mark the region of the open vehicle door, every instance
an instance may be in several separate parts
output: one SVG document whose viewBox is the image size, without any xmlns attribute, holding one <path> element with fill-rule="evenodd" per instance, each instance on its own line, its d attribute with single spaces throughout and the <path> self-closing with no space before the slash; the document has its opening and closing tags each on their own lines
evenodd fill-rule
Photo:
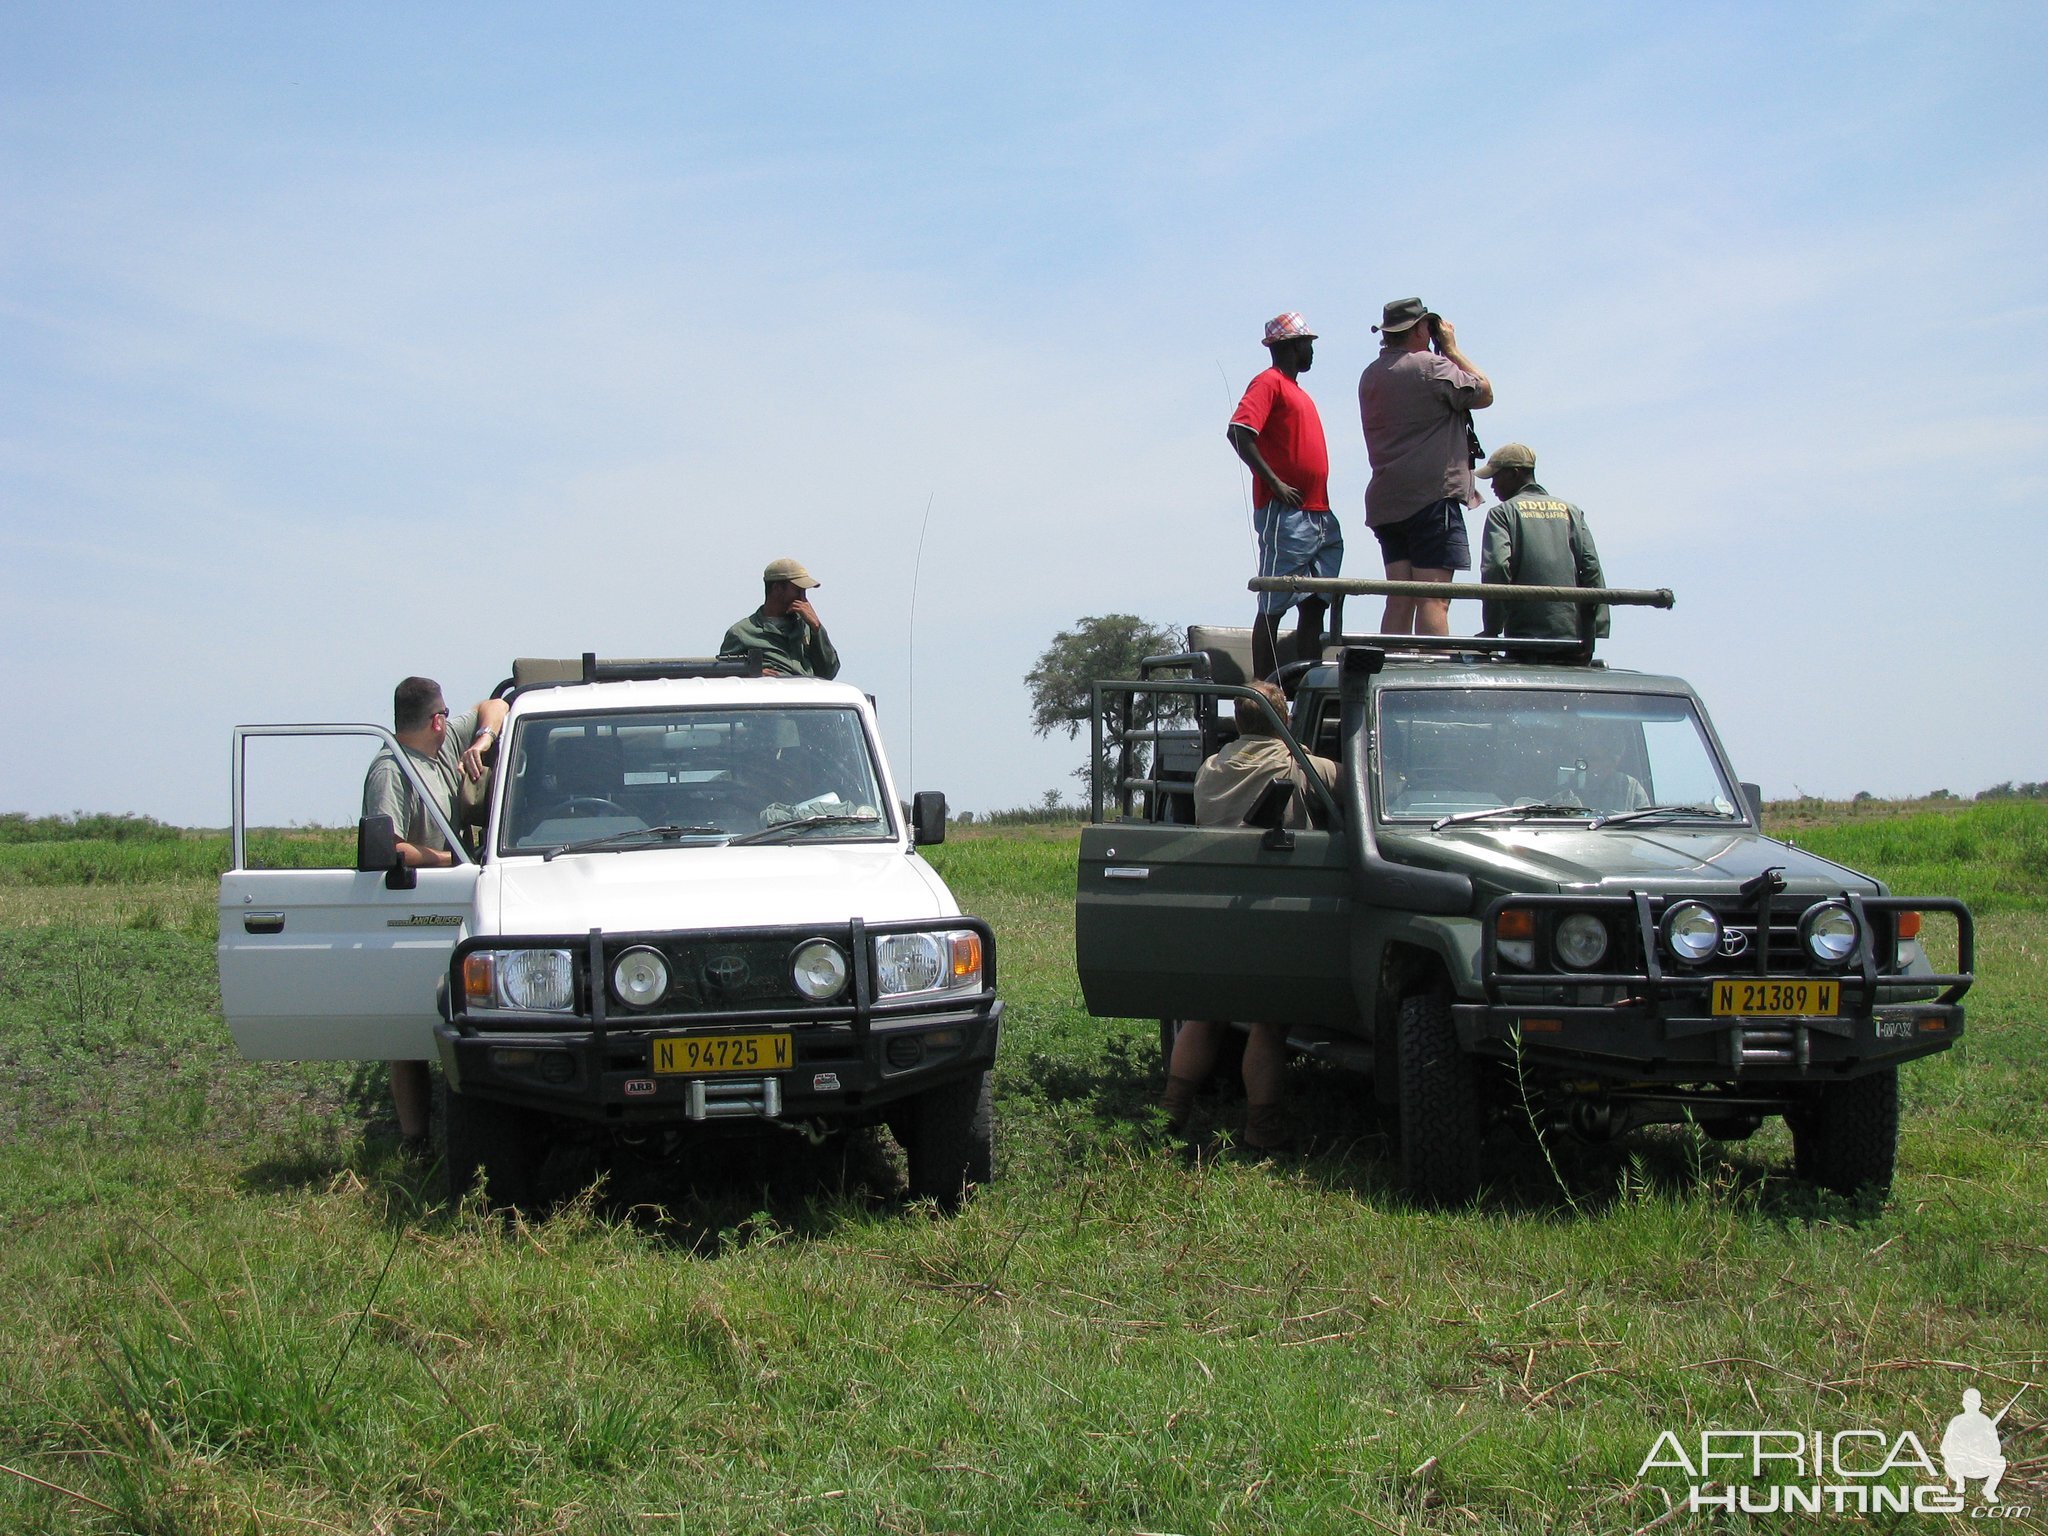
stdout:
<svg viewBox="0 0 2048 1536">
<path fill-rule="evenodd" d="M 390 732 L 375 725 L 237 726 L 233 746 L 232 867 L 221 877 L 217 954 L 223 1010 L 241 1055 L 253 1059 L 427 1060 L 436 1055 L 437 992 L 470 909 L 480 868 L 470 860 Z M 244 791 L 247 741 L 254 737 L 326 737 L 359 736 L 390 745 L 459 862 L 448 868 L 409 870 L 317 868 L 257 869 L 248 867 Z"/>
<path fill-rule="evenodd" d="M 1076 911 L 1076 960 L 1087 1006 L 1097 1016 L 1194 1018 L 1293 1026 L 1348 1025 L 1356 1011 L 1350 976 L 1350 870 L 1343 837 L 1326 831 L 1293 831 L 1283 844 L 1255 828 L 1206 829 L 1123 820 L 1088 826 L 1082 832 Z"/>
<path fill-rule="evenodd" d="M 1098 1016 L 1206 1019 L 1303 1027 L 1348 1025 L 1355 1013 L 1349 963 L 1350 862 L 1347 841 L 1335 829 L 1343 813 L 1280 716 L 1262 699 L 1272 732 L 1293 753 L 1304 790 L 1276 780 L 1247 815 L 1248 826 L 1198 828 L 1157 819 L 1191 794 L 1195 769 L 1182 752 L 1174 785 L 1159 777 L 1169 759 L 1158 723 L 1197 703 L 1205 713 L 1223 698 L 1258 697 L 1242 685 L 1150 677 L 1096 683 L 1090 738 L 1097 775 L 1092 800 L 1095 823 L 1084 828 L 1077 879 L 1076 946 L 1078 971 L 1089 1011 Z M 1317 830 L 1286 830 L 1282 821 L 1305 792 Z M 1214 747 L 1204 729 L 1190 745 L 1194 759 Z M 1118 747 L 1115 782 L 1108 782 L 1104 767 Z M 1149 756 L 1134 760 L 1127 749 L 1135 743 L 1149 747 Z M 1103 820 L 1106 805 L 1122 811 L 1121 819 Z"/>
</svg>

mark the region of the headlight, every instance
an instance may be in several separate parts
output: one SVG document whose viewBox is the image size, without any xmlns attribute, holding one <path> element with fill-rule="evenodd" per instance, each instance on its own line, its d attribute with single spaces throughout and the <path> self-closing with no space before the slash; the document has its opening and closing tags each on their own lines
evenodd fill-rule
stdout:
<svg viewBox="0 0 2048 1536">
<path fill-rule="evenodd" d="M 1566 966 L 1581 970 L 1591 969 L 1605 957 L 1609 946 L 1609 936 L 1605 924 L 1597 917 L 1588 913 L 1573 913 L 1558 922 L 1553 939 L 1553 944 L 1558 957 Z"/>
<path fill-rule="evenodd" d="M 979 934 L 969 930 L 879 935 L 874 941 L 878 997 L 889 997 L 934 990 L 979 989 L 982 981 L 982 948 Z"/>
<path fill-rule="evenodd" d="M 875 940 L 878 993 L 883 996 L 928 990 L 939 986 L 944 973 L 939 936 L 931 933 L 887 934 Z"/>
<path fill-rule="evenodd" d="M 815 1001 L 827 1001 L 843 991 L 849 975 L 846 956 L 837 946 L 823 939 L 813 939 L 799 946 L 792 958 L 792 978 L 795 986 L 803 995 Z"/>
<path fill-rule="evenodd" d="M 574 1001 L 573 968 L 569 951 L 560 949 L 522 949 L 499 951 L 496 958 L 497 991 L 506 1006 L 519 1010 L 561 1012 L 571 1010 Z"/>
<path fill-rule="evenodd" d="M 620 1000 L 629 1006 L 645 1008 L 659 1002 L 667 992 L 670 976 L 668 965 L 660 953 L 649 947 L 639 946 L 626 950 L 615 962 L 612 972 L 613 989 Z"/>
<path fill-rule="evenodd" d="M 1721 935 L 1721 922 L 1711 910 L 1697 901 L 1683 901 L 1673 906 L 1665 915 L 1661 925 L 1665 944 L 1678 959 L 1689 964 L 1700 964 L 1710 958 L 1718 948 Z"/>
<path fill-rule="evenodd" d="M 1856 952 L 1860 936 L 1859 926 L 1852 912 L 1842 903 L 1830 902 L 1810 908 L 1801 921 L 1802 941 L 1813 958 L 1822 965 L 1837 966 L 1848 961 Z"/>
</svg>

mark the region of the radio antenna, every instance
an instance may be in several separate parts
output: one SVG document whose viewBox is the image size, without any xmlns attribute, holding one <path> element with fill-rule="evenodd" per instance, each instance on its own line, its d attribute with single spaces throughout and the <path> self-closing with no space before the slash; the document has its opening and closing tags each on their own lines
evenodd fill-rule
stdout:
<svg viewBox="0 0 2048 1536">
<path fill-rule="evenodd" d="M 905 761 L 905 776 L 914 787 L 915 737 L 915 625 L 917 598 L 923 549 L 936 489 L 929 496 L 920 526 L 913 571 L 913 580 L 909 611 L 908 666 L 908 700 L 906 710 L 907 738 L 908 742 Z"/>
</svg>

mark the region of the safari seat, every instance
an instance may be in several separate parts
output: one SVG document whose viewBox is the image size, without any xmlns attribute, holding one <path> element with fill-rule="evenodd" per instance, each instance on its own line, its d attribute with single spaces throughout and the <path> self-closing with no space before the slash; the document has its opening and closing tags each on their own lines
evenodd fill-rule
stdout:
<svg viewBox="0 0 2048 1536">
<path fill-rule="evenodd" d="M 1188 650 L 1204 653 L 1209 659 L 1213 681 L 1243 685 L 1252 675 L 1252 630 L 1248 627 L 1193 625 L 1187 631 Z M 1291 654 L 1294 636 L 1290 629 L 1279 636 L 1278 644 L 1281 655 Z"/>
</svg>

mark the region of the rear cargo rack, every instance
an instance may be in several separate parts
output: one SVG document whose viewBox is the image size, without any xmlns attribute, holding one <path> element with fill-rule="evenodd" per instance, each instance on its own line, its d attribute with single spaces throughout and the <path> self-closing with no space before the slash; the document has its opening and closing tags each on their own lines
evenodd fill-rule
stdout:
<svg viewBox="0 0 2048 1536">
<path fill-rule="evenodd" d="M 515 658 L 513 676 L 503 681 L 493 693 L 493 698 L 507 698 L 516 693 L 538 688 L 615 681 L 643 681 L 704 678 L 755 678 L 763 675 L 760 653 L 752 653 L 744 660 L 700 657 L 599 659 L 595 652 L 585 652 L 579 659 Z"/>
</svg>

